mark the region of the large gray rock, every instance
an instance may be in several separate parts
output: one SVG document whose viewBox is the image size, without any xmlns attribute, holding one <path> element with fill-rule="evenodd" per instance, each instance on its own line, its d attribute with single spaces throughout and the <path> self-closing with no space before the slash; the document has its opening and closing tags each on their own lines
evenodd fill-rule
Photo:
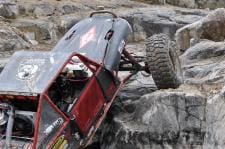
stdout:
<svg viewBox="0 0 225 149">
<path fill-rule="evenodd" d="M 184 68 L 184 73 L 185 83 L 190 84 L 194 84 L 196 85 L 201 84 L 216 85 L 223 84 L 225 83 L 225 79 L 224 75 L 225 71 L 224 64 L 225 66 L 225 61 L 218 62 L 208 61 L 206 62 L 201 62 L 192 64 L 185 67 Z"/>
<path fill-rule="evenodd" d="M 125 85 L 125 86 L 122 90 L 119 96 L 119 98 L 123 101 L 129 100 L 132 101 L 138 100 L 141 96 L 152 92 L 157 90 L 157 89 L 151 76 L 148 75 L 147 77 L 142 74 L 144 72 L 139 72 L 139 73 L 130 79 L 128 84 Z M 146 73 L 145 75 L 147 75 Z"/>
<path fill-rule="evenodd" d="M 225 38 L 225 9 L 223 8 L 219 8 L 221 9 L 217 9 L 202 19 L 189 25 L 185 26 L 177 31 L 176 34 L 176 39 L 178 46 L 180 50 L 184 51 L 190 47 L 191 45 L 195 44 L 201 40 L 199 39 L 207 39 L 215 41 L 223 41 Z"/>
<path fill-rule="evenodd" d="M 218 94 L 213 97 L 208 98 L 207 103 L 206 114 L 207 112 L 206 119 L 206 133 L 204 141 L 204 149 L 215 149 L 213 148 L 222 149 L 225 147 L 225 131 L 224 127 L 225 121 L 225 95 L 225 87 L 224 87 L 219 94 Z"/>
<path fill-rule="evenodd" d="M 59 29 L 58 27 L 51 18 L 47 18 L 49 19 L 37 19 L 33 20 L 23 19 L 19 19 L 15 20 L 12 24 L 13 26 L 19 29 L 23 32 L 25 33 L 26 37 L 30 40 L 35 40 L 41 43 L 48 42 L 54 42 L 58 41 L 58 40 L 61 36 L 60 32 L 59 34 Z"/>
<path fill-rule="evenodd" d="M 39 4 L 33 5 L 33 13 L 35 17 L 50 16 L 54 14 L 55 8 L 54 6 L 49 3 L 41 3 L 43 4 Z"/>
<path fill-rule="evenodd" d="M 81 4 L 77 3 L 73 4 L 75 3 L 62 3 L 64 4 L 60 4 L 57 9 L 62 15 L 74 13 L 77 13 L 81 11 L 81 10 L 83 11 L 87 11 L 91 10 L 90 8 Z"/>
<path fill-rule="evenodd" d="M 208 40 L 204 40 L 206 41 L 202 41 L 194 46 L 186 50 L 186 51 L 181 57 L 183 61 L 187 61 L 184 63 L 187 64 L 189 60 L 190 61 L 200 61 L 206 59 L 213 58 L 217 57 L 222 56 L 225 54 L 225 42 L 216 42 Z"/>
<path fill-rule="evenodd" d="M 167 3 L 170 4 L 177 6 L 192 8 L 208 8 L 213 9 L 218 8 L 225 7 L 225 1 L 223 0 L 215 0 L 217 1 L 213 0 L 166 0 Z"/>
<path fill-rule="evenodd" d="M 158 91 L 151 94 L 147 94 L 138 100 L 133 102 L 129 101 L 124 102 L 120 112 L 116 115 L 114 117 L 110 125 L 110 126 L 105 125 L 105 131 L 101 141 L 102 148 L 115 149 L 113 148 L 130 149 L 169 148 L 199 148 L 202 144 L 204 140 L 205 128 L 205 114 L 206 98 L 196 91 L 190 88 L 186 91 L 178 90 L 172 90 Z"/>
<path fill-rule="evenodd" d="M 101 146 L 105 149 L 124 148 L 134 149 L 165 148 L 201 148 L 204 141 L 204 147 L 214 148 L 218 147 L 223 148 L 224 136 L 224 120 L 223 101 L 224 89 L 219 93 L 225 82 L 225 61 L 223 56 L 225 48 L 224 42 L 223 17 L 224 10 L 220 9 L 203 19 L 202 18 L 208 14 L 208 10 L 185 9 L 163 6 L 152 6 L 127 0 L 109 0 L 93 1 L 81 0 L 73 3 L 74 6 L 69 5 L 71 2 L 60 1 L 43 5 L 43 1 L 39 1 L 34 4 L 33 1 L 22 0 L 17 2 L 19 3 L 19 14 L 25 17 L 12 20 L 11 26 L 17 27 L 13 28 L 8 24 L 0 24 L 2 28 L 0 31 L 1 38 L 0 43 L 0 72 L 1 66 L 14 51 L 26 48 L 30 44 L 26 41 L 39 42 L 37 49 L 52 49 L 47 43 L 58 40 L 63 34 L 83 17 L 88 17 L 90 9 L 96 9 L 98 5 L 104 5 L 106 9 L 112 10 L 129 21 L 134 31 L 130 40 L 135 41 L 141 41 L 154 34 L 163 32 L 168 34 L 172 39 L 177 29 L 186 25 L 198 21 L 194 25 L 190 25 L 180 30 L 179 38 L 182 44 L 187 44 L 189 48 L 181 57 L 185 77 L 185 84 L 176 90 L 157 90 L 151 77 L 141 71 L 131 79 L 119 95 L 118 99 L 111 108 L 109 115 L 107 119 L 110 123 L 105 123 L 102 128 Z M 127 49 L 137 55 L 145 56 L 144 49 L 146 48 L 135 43 L 127 46 Z M 175 5 L 190 7 L 196 7 L 192 0 L 185 1 L 180 0 Z M 173 0 L 150 0 L 150 2 L 157 3 L 173 3 Z M 210 39 L 221 42 L 210 41 L 201 39 Z M 205 1 L 208 5 L 213 0 Z M 22 32 L 18 31 L 18 27 Z"/>
<path fill-rule="evenodd" d="M 155 6 L 157 7 L 151 8 L 143 8 L 131 13 L 122 13 L 121 16 L 127 20 L 128 20 L 132 27 L 133 31 L 133 33 L 130 39 L 132 41 L 142 41 L 146 39 L 148 37 L 154 35 L 152 34 L 162 33 L 162 32 L 167 34 L 172 38 L 174 38 L 175 33 L 177 30 L 185 25 L 192 23 L 199 20 L 208 13 L 204 11 L 191 10 L 193 11 L 183 10 L 178 8 L 174 9 L 163 7 Z"/>
<path fill-rule="evenodd" d="M 172 5 L 184 7 L 193 8 L 198 8 L 198 5 L 195 0 L 166 0 L 166 3 L 168 3 Z"/>
<path fill-rule="evenodd" d="M 184 54 L 180 57 L 182 64 L 184 74 L 185 82 L 191 84 L 216 84 L 220 83 L 220 84 L 225 82 L 224 71 L 225 73 L 225 62 L 223 56 L 225 53 L 225 42 L 204 41 L 203 41 L 186 50 Z"/>
<path fill-rule="evenodd" d="M 14 52 L 17 50 L 20 50 L 28 48 L 30 46 L 29 42 L 26 41 L 26 39 L 20 31 L 15 28 L 12 27 L 7 23 L 1 20 L 0 21 L 0 27 L 1 25 L 0 34 L 1 38 L 0 43 L 0 67 L 2 67 L 6 63 L 8 59 L 12 54 Z"/>
<path fill-rule="evenodd" d="M 80 1 L 76 1 L 79 2 L 83 5 L 92 9 L 97 10 L 98 10 L 98 6 L 104 6 L 106 10 L 107 9 L 109 10 L 116 9 L 116 11 L 115 11 L 116 13 L 119 9 L 120 8 L 125 8 L 125 9 L 129 8 L 133 8 L 146 7 L 147 5 L 142 3 L 136 2 L 132 0 L 103 0 L 96 2 L 97 1 L 84 0 Z"/>
<path fill-rule="evenodd" d="M 13 19 L 16 18 L 16 17 L 18 13 L 18 8 L 16 4 L 17 3 L 15 3 L 11 1 L 6 1 L 2 0 L 4 1 L 0 1 L 0 16 L 4 17 L 5 18 Z"/>
<path fill-rule="evenodd" d="M 63 35 L 72 27 L 82 19 L 80 16 L 76 16 L 71 14 L 72 15 L 64 15 L 60 17 L 61 18 L 55 20 L 54 22 L 56 23 L 59 28 L 59 33 L 60 31 L 61 35 Z"/>
<path fill-rule="evenodd" d="M 165 0 L 135 0 L 138 1 L 142 1 L 140 2 L 144 1 L 150 4 L 164 4 L 165 2 Z"/>
<path fill-rule="evenodd" d="M 214 9 L 218 8 L 225 7 L 225 1 L 223 0 L 215 0 L 217 1 L 213 0 L 137 0 L 135 1 L 139 1 L 143 2 L 144 1 L 151 4 L 170 4 L 176 6 L 184 7 L 189 8 L 200 8 L 204 9 L 207 8 Z"/>
<path fill-rule="evenodd" d="M 206 11 L 198 10 L 189 10 L 176 8 L 158 7 L 160 6 L 152 7 L 148 7 L 144 4 L 126 0 L 124 1 L 102 1 L 98 3 L 99 5 L 103 4 L 107 8 L 114 7 L 111 9 L 119 9 L 115 11 L 117 14 L 128 20 L 131 25 L 134 32 L 133 33 L 130 39 L 132 41 L 144 41 L 148 37 L 154 34 L 163 32 L 168 34 L 172 39 L 177 29 L 187 24 L 189 24 L 200 19 L 208 13 Z M 83 2 L 60 2 L 56 4 L 54 3 L 37 2 L 37 4 L 30 3 L 26 2 L 19 2 L 19 11 L 20 15 L 27 17 L 32 17 L 34 16 L 39 18 L 36 20 L 31 20 L 36 23 L 44 17 L 46 22 L 44 24 L 57 24 L 53 26 L 57 26 L 61 36 L 73 25 L 79 20 L 84 17 L 88 17 L 88 13 L 84 11 L 90 11 L 93 9 L 97 9 L 93 5 L 98 5 L 93 2 L 81 1 Z M 38 23 L 37 26 L 38 28 L 39 26 L 44 23 Z M 139 8 L 137 9 L 131 9 L 129 8 Z M 49 19 L 49 15 L 52 19 Z M 39 39 L 35 39 L 39 42 Z M 23 26 L 22 24 L 18 26 Z M 45 32 L 48 34 L 48 31 Z M 127 9 L 120 9 L 125 8 Z"/>
</svg>

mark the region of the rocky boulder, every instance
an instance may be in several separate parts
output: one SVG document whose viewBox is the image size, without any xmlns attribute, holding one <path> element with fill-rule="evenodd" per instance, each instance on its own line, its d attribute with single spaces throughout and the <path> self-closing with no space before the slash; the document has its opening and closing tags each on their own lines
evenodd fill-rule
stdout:
<svg viewBox="0 0 225 149">
<path fill-rule="evenodd" d="M 109 126 L 105 125 L 105 131 L 101 141 L 102 148 L 106 148 L 110 149 L 117 148 L 130 149 L 169 148 L 189 148 L 193 146 L 199 147 L 203 144 L 205 131 L 205 116 L 206 98 L 200 93 L 194 89 L 190 87 L 191 88 L 176 90 L 171 90 L 157 91 L 153 93 L 145 95 L 138 100 L 130 102 L 127 101 L 123 103 L 123 107 L 118 109 L 123 109 L 116 115 L 114 115 L 112 122 Z"/>
<path fill-rule="evenodd" d="M 218 42 L 207 40 L 203 41 L 200 41 L 202 42 L 198 43 L 192 47 L 190 48 L 181 56 L 183 60 L 190 61 L 200 61 L 206 59 L 213 58 L 217 57 L 222 56 L 225 54 L 225 43 L 223 42 Z M 186 64 L 188 63 L 187 61 Z"/>
<path fill-rule="evenodd" d="M 141 8 L 137 11 L 131 13 L 121 14 L 121 17 L 125 18 L 130 23 L 133 30 L 133 33 L 130 39 L 132 41 L 142 41 L 146 39 L 148 37 L 154 35 L 152 34 L 162 33 L 162 32 L 168 35 L 173 39 L 175 34 L 177 30 L 178 29 L 186 25 L 194 22 L 200 20 L 203 16 L 207 15 L 207 11 L 193 10 L 185 10 L 177 8 L 173 9 L 171 8 L 155 6 L 154 8 Z"/>
<path fill-rule="evenodd" d="M 26 39 L 22 32 L 17 29 L 12 27 L 7 23 L 1 20 L 0 21 L 0 27 L 1 25 L 0 34 L 1 38 L 0 43 L 0 67 L 1 67 L 6 63 L 7 59 L 8 58 L 12 55 L 11 54 L 17 50 L 20 50 L 28 48 L 30 45 L 28 41 Z"/>
<path fill-rule="evenodd" d="M 170 4 L 176 6 L 190 8 L 198 8 L 203 9 L 207 8 L 212 9 L 220 8 L 225 6 L 225 1 L 223 0 L 215 0 L 217 1 L 213 0 L 137 0 L 135 1 L 139 1 L 143 2 L 142 1 L 152 4 Z"/>
<path fill-rule="evenodd" d="M 59 32 L 58 26 L 57 26 L 53 20 L 49 21 L 46 21 L 51 19 L 52 18 L 47 18 L 49 19 L 37 19 L 33 20 L 29 19 L 18 19 L 12 22 L 12 26 L 13 26 L 19 29 L 24 33 L 27 38 L 28 39 L 34 41 L 34 40 L 40 42 L 40 43 L 49 42 L 56 42 L 59 38 L 61 35 Z"/>
<path fill-rule="evenodd" d="M 209 10 L 188 9 L 173 7 L 167 5 L 155 6 L 149 5 L 128 0 L 109 0 L 93 1 L 83 0 L 71 2 L 72 1 L 34 1 L 21 0 L 17 2 L 19 9 L 19 17 L 10 21 L 10 23 L 6 23 L 4 19 L 0 21 L 1 28 L 0 31 L 1 38 L 0 43 L 0 73 L 1 71 L 1 65 L 4 65 L 10 55 L 17 50 L 26 49 L 32 43 L 37 49 L 44 50 L 51 50 L 52 46 L 67 30 L 84 17 L 88 17 L 90 11 L 94 10 L 100 5 L 104 5 L 106 9 L 110 9 L 130 22 L 133 32 L 129 41 L 144 41 L 147 37 L 157 33 L 166 33 L 172 38 L 176 37 L 179 45 L 185 52 L 181 56 L 182 68 L 184 75 L 184 84 L 177 89 L 157 90 L 153 80 L 150 75 L 140 72 L 131 78 L 119 95 L 111 108 L 105 123 L 99 132 L 100 136 L 101 147 L 108 149 L 120 148 L 124 149 L 175 148 L 224 148 L 224 104 L 225 64 L 224 56 L 225 52 L 225 46 L 224 41 L 225 37 L 224 24 L 224 9 L 219 9 L 205 17 L 208 14 Z M 168 3 L 180 6 L 198 8 L 203 0 L 147 0 L 151 3 L 163 4 Z M 135 43 L 127 45 L 127 50 L 138 56 L 145 56 L 144 43 L 139 44 Z M 214 1 L 208 1 L 204 0 L 205 4 L 201 4 L 203 8 Z M 218 4 L 222 6 L 222 1 L 218 0 Z M 124 72 L 119 74 L 126 75 Z M 176 36 L 174 35 L 177 30 Z"/>
<path fill-rule="evenodd" d="M 223 0 L 216 0 L 218 1 L 212 0 L 166 0 L 166 3 L 171 4 L 177 6 L 185 7 L 190 8 L 208 8 L 212 9 L 224 7 L 225 5 L 225 1 Z"/>
<path fill-rule="evenodd" d="M 204 145 L 203 148 L 206 149 L 210 149 L 217 148 L 221 149 L 225 147 L 225 131 L 224 127 L 225 121 L 225 95 L 225 86 L 218 94 L 210 98 L 208 98 L 206 112 L 207 113 L 206 118 L 206 133 L 204 141 Z"/>
<path fill-rule="evenodd" d="M 48 16 L 50 16 L 54 14 L 55 8 L 54 6 L 49 3 L 43 3 L 41 4 L 37 4 L 33 5 L 33 13 L 35 17 Z"/>
<path fill-rule="evenodd" d="M 224 59 L 225 49 L 225 42 L 204 41 L 203 41 L 186 50 L 184 54 L 180 57 L 182 64 L 184 74 L 185 82 L 189 84 L 214 84 L 216 85 L 225 83 L 225 79 L 224 75 L 225 71 L 225 63 Z"/>
<path fill-rule="evenodd" d="M 163 0 L 136 0 L 138 1 L 142 1 L 146 2 L 150 4 L 163 4 L 167 1 Z"/>
<path fill-rule="evenodd" d="M 60 34 L 61 32 L 61 36 L 63 35 L 72 27 L 82 19 L 80 16 L 78 16 L 70 14 L 71 15 L 64 15 L 59 18 L 54 20 L 54 23 L 57 24 Z"/>
<path fill-rule="evenodd" d="M 0 3 L 0 16 L 1 16 L 5 18 L 12 19 L 16 18 L 16 17 L 18 13 L 18 8 L 15 2 L 14 2 L 10 0 L 1 0 Z"/>
<path fill-rule="evenodd" d="M 225 63 L 224 58 L 225 50 L 225 46 L 223 30 L 223 9 L 219 9 L 201 20 L 186 26 L 178 31 L 176 36 L 182 44 L 188 38 L 188 46 L 184 49 L 186 50 L 180 57 L 182 68 L 184 75 L 184 84 L 177 89 L 162 90 L 156 91 L 152 90 L 148 90 L 148 94 L 143 93 L 139 94 L 139 86 L 129 87 L 130 81 L 120 95 L 118 101 L 113 106 L 111 110 L 112 119 L 109 119 L 109 123 L 105 123 L 101 139 L 101 144 L 102 148 L 144 149 L 151 148 L 191 148 L 195 149 L 202 148 L 224 148 L 224 129 L 223 125 L 224 121 L 223 103 L 224 99 L 225 69 Z M 173 13 L 168 13 L 168 18 L 175 20 L 176 17 L 173 18 Z M 138 28 L 140 35 L 142 30 L 147 28 L 142 25 L 142 29 Z M 146 16 L 140 21 L 146 21 Z M 150 82 L 144 77 L 145 82 Z M 147 35 L 152 35 L 146 31 Z M 137 13 L 136 16 L 143 14 Z M 171 25 L 168 29 L 172 30 Z M 193 35 L 189 38 L 188 34 Z M 131 23 L 134 29 L 135 25 Z M 188 28 L 193 26 L 197 28 Z M 148 85 L 142 88 L 148 88 Z M 169 32 L 164 32 L 170 35 L 171 36 Z"/>
<path fill-rule="evenodd" d="M 90 8 L 84 5 L 76 3 L 75 4 L 73 3 L 62 3 L 64 4 L 60 4 L 57 9 L 59 12 L 59 13 L 63 15 L 68 14 L 77 13 L 81 11 L 81 10 L 85 11 L 86 9 L 86 11 L 90 10 Z"/>
<path fill-rule="evenodd" d="M 219 8 L 221 9 L 217 9 L 209 14 L 205 17 L 198 21 L 184 27 L 176 31 L 176 40 L 178 44 L 179 49 L 183 51 L 184 51 L 190 47 L 191 46 L 197 43 L 202 39 L 207 39 L 215 41 L 223 41 L 225 38 L 225 9 L 223 8 Z"/>
</svg>

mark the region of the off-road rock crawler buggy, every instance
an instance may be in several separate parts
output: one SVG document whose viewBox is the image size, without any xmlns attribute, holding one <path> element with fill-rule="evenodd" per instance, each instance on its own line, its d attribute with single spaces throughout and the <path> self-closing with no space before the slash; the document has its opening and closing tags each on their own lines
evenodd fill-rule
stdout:
<svg viewBox="0 0 225 149">
<path fill-rule="evenodd" d="M 52 51 L 48 52 L 40 51 L 21 51 L 14 53 L 8 64 L 4 68 L 0 75 L 0 148 L 13 148 L 20 149 L 35 148 L 42 149 L 49 148 L 53 149 L 64 148 L 82 148 L 90 144 L 93 136 L 105 117 L 112 103 L 126 81 L 133 75 L 139 71 L 151 72 L 158 88 L 176 88 L 179 84 L 178 78 L 176 74 L 177 66 L 175 62 L 177 58 L 172 48 L 172 44 L 166 36 L 162 34 L 154 36 L 148 39 L 147 46 L 147 60 L 144 66 L 137 62 L 133 56 L 126 51 L 125 47 L 129 33 L 131 33 L 131 28 L 127 21 L 118 17 L 110 12 L 103 11 L 92 13 L 90 17 L 81 21 L 69 30 Z M 129 75 L 123 79 L 119 75 L 118 71 L 130 71 Z"/>
</svg>

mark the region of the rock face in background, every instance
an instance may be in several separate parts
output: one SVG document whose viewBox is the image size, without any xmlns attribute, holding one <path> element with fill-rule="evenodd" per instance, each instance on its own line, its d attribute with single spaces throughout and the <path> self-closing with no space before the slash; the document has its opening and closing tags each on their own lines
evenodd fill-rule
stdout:
<svg viewBox="0 0 225 149">
<path fill-rule="evenodd" d="M 224 59 L 225 49 L 225 43 L 223 42 L 205 41 L 203 41 L 190 48 L 181 56 L 182 65 L 184 73 L 184 77 L 186 78 L 186 83 L 193 84 L 215 84 L 224 83 L 225 81 L 224 72 L 225 74 L 225 69 L 224 65 L 225 63 Z"/>
<path fill-rule="evenodd" d="M 223 0 L 136 0 L 139 1 L 144 1 L 151 4 L 170 4 L 176 6 L 184 7 L 189 8 L 200 8 L 202 9 L 207 8 L 214 9 L 218 8 L 225 7 L 225 1 Z"/>
<path fill-rule="evenodd" d="M 137 1 L 146 2 L 150 4 L 163 4 L 167 1 L 163 0 L 135 0 Z"/>
<path fill-rule="evenodd" d="M 5 60 L 11 56 L 11 54 L 17 50 L 27 49 L 30 45 L 30 44 L 19 30 L 10 26 L 9 23 L 7 23 L 2 20 L 0 20 L 0 27 L 1 25 L 0 34 L 1 38 L 0 43 L 0 67 L 5 64 L 6 61 Z"/>
<path fill-rule="evenodd" d="M 49 3 L 43 3 L 41 4 L 33 5 L 33 13 L 35 17 L 48 16 L 54 15 L 53 14 L 55 9 L 54 6 L 53 6 Z"/>
<path fill-rule="evenodd" d="M 200 29 L 204 31 L 198 34 L 199 41 L 194 44 L 190 44 L 183 54 L 180 57 L 184 78 L 184 85 L 175 90 L 164 90 L 156 91 L 152 90 L 153 92 L 140 97 L 132 98 L 124 93 L 120 97 L 118 102 L 112 107 L 113 115 L 114 116 L 109 124 L 105 124 L 104 131 L 102 135 L 101 142 L 101 147 L 110 149 L 117 148 L 125 148 L 140 149 L 155 148 L 159 149 L 166 148 L 191 148 L 195 149 L 202 148 L 206 149 L 219 148 L 224 148 L 225 133 L 224 124 L 224 95 L 225 90 L 224 86 L 225 82 L 224 76 L 225 72 L 225 63 L 224 59 L 225 49 L 225 42 L 217 37 L 223 37 L 223 32 L 217 32 L 217 30 L 223 30 L 223 20 L 219 15 L 215 18 L 216 14 L 221 14 L 224 9 L 219 9 L 201 20 L 205 20 Z M 215 33 L 211 35 L 212 38 L 206 38 L 206 33 L 212 33 L 214 29 Z M 186 28 L 192 25 L 188 25 L 180 30 L 186 29 L 191 32 L 193 31 Z M 134 88 L 133 93 L 135 95 L 140 95 Z M 211 28 L 211 30 L 205 30 L 205 26 Z M 179 42 L 185 42 L 182 37 Z M 221 28 L 217 28 L 214 26 L 221 26 Z M 201 21 L 197 21 L 195 24 L 199 23 Z M 210 25 L 206 24 L 210 21 Z M 147 80 L 144 82 L 152 82 Z"/>
<path fill-rule="evenodd" d="M 19 0 L 16 4 L 14 8 L 18 9 L 18 13 L 13 13 L 13 10 L 8 11 L 8 5 L 4 4 L 4 9 L 0 10 L 0 16 L 5 17 L 0 19 L 0 23 L 1 27 L 0 32 L 1 37 L 0 42 L 0 71 L 10 55 L 16 50 L 27 49 L 50 50 L 66 31 L 83 18 L 89 16 L 90 12 L 96 10 L 98 5 L 103 5 L 108 10 L 113 11 L 121 17 L 129 21 L 134 32 L 130 35 L 130 42 L 140 42 L 127 44 L 127 49 L 139 56 L 145 56 L 145 47 L 143 42 L 147 37 L 157 33 L 167 33 L 172 39 L 176 38 L 179 46 L 182 51 L 181 59 L 184 78 L 184 85 L 177 89 L 161 90 L 157 90 L 152 79 L 149 75 L 140 72 L 129 81 L 118 97 L 118 99 L 111 108 L 109 120 L 102 126 L 101 138 L 98 138 L 103 149 L 108 149 L 121 148 L 125 149 L 174 148 L 206 148 L 224 148 L 225 144 L 224 130 L 224 98 L 225 90 L 224 86 L 225 80 L 225 61 L 224 57 L 225 51 L 225 33 L 224 29 L 225 9 L 218 9 L 209 14 L 209 10 L 189 9 L 179 8 L 166 5 L 155 6 L 128 0 L 115 0 L 111 1 L 105 0 L 98 1 L 78 0 L 71 1 L 67 0 L 63 1 L 46 0 L 31 2 L 33 1 Z M 199 8 L 213 8 L 224 5 L 222 0 L 215 1 L 211 0 L 147 0 L 153 4 L 171 4 L 184 7 Z"/>
<path fill-rule="evenodd" d="M 166 0 L 167 3 L 170 4 L 177 6 L 192 8 L 208 8 L 212 9 L 224 7 L 225 5 L 225 1 L 223 0 Z"/>
<path fill-rule="evenodd" d="M 118 9 L 116 12 L 118 15 L 128 20 L 132 27 L 134 32 L 129 41 L 143 41 L 149 36 L 154 34 L 163 32 L 168 34 L 173 39 L 176 30 L 183 26 L 194 22 L 205 16 L 208 12 L 204 11 L 194 10 L 188 10 L 176 8 L 158 7 L 149 7 L 148 5 L 132 2 L 128 0 L 115 3 L 107 1 L 107 2 L 88 2 L 84 0 L 79 3 L 77 2 L 72 3 L 68 1 L 66 1 L 63 3 L 50 2 L 46 1 L 34 3 L 26 3 L 22 1 L 18 4 L 19 14 L 25 17 L 22 19 L 17 19 L 14 24 L 13 20 L 12 24 L 27 34 L 32 41 L 35 40 L 38 42 L 42 42 L 46 40 L 55 42 L 71 27 L 79 20 L 84 17 L 87 17 L 89 13 L 84 13 L 85 11 L 90 12 L 96 9 L 98 5 L 103 4 L 106 9 Z M 133 7 L 139 8 L 131 11 L 127 8 L 135 8 Z M 30 16 L 35 18 L 35 20 L 30 20 Z M 29 19 L 25 19 L 28 17 Z"/>
<path fill-rule="evenodd" d="M 75 5 L 72 3 L 62 3 L 64 4 L 59 5 L 57 9 L 58 9 L 58 10 L 62 15 L 75 13 L 79 13 L 79 11 L 83 10 L 83 11 L 87 10 L 85 11 L 89 11 L 92 9 L 86 6 L 81 4 L 77 4 Z"/>
<path fill-rule="evenodd" d="M 188 24 L 190 24 L 200 19 L 208 13 L 204 11 L 195 10 L 189 11 L 191 10 L 174 9 L 164 7 L 160 7 L 160 8 L 156 6 L 155 8 L 146 8 L 140 9 L 138 10 L 140 11 L 127 14 L 122 14 L 121 16 L 127 20 L 131 24 L 133 31 L 132 38 L 131 36 L 131 41 L 142 41 L 144 40 L 148 37 L 154 35 L 152 34 L 162 33 L 162 32 L 168 35 L 173 39 L 175 34 L 177 30 L 178 29 Z"/>
<path fill-rule="evenodd" d="M 206 119 L 206 131 L 203 148 L 205 149 L 220 148 L 224 148 L 225 144 L 225 134 L 224 136 L 225 131 L 224 127 L 225 119 L 225 110 L 224 112 L 225 99 L 224 94 L 225 96 L 225 88 L 223 88 L 218 94 L 213 97 L 208 99 L 207 107 L 206 110 L 207 108 L 206 114 L 207 112 Z"/>
<path fill-rule="evenodd" d="M 50 21 L 48 21 L 45 19 L 35 20 L 31 20 L 33 21 L 26 19 L 19 19 L 21 20 L 17 20 L 12 23 L 13 26 L 21 30 L 24 34 L 29 40 L 35 40 L 39 42 L 56 42 L 60 36 L 59 30 L 57 25 Z"/>
<path fill-rule="evenodd" d="M 16 18 L 17 13 L 18 15 L 18 10 L 17 6 L 15 2 L 11 0 L 1 0 L 0 3 L 0 16 L 5 17 L 3 18 L 8 18 L 13 19 L 11 18 Z"/>
<path fill-rule="evenodd" d="M 186 83 L 201 84 L 213 84 L 224 83 L 224 63 L 225 63 L 224 59 L 225 41 L 224 43 L 225 35 L 224 25 L 225 23 L 225 9 L 221 8 L 212 12 L 204 18 L 192 24 L 186 26 L 180 29 L 176 33 L 176 39 L 178 46 L 180 50 L 185 51 L 181 58 L 182 64 L 184 71 L 184 75 L 187 79 L 186 78 Z"/>
<path fill-rule="evenodd" d="M 192 24 L 186 26 L 180 29 L 176 32 L 176 40 L 178 44 L 179 49 L 180 49 L 183 51 L 190 47 L 190 46 L 195 44 L 201 40 L 202 39 L 206 39 L 216 41 L 223 41 L 225 38 L 225 9 L 223 8 L 219 8 L 209 14 L 204 18 Z"/>
</svg>

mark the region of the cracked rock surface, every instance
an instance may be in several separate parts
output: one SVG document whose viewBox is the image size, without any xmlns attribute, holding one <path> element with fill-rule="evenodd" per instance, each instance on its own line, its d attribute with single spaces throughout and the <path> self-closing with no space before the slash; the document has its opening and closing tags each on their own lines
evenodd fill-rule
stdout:
<svg viewBox="0 0 225 149">
<path fill-rule="evenodd" d="M 213 9 L 220 8 L 225 6 L 225 4 L 224 0 L 135 0 L 138 1 L 144 1 L 151 4 L 165 4 L 165 3 L 177 6 L 191 8 L 204 8 L 202 9 L 206 8 Z"/>
<path fill-rule="evenodd" d="M 225 113 L 224 100 L 225 90 L 224 85 L 225 77 L 225 61 L 224 57 L 225 51 L 224 33 L 225 12 L 223 8 L 214 11 L 199 9 L 189 9 L 176 7 L 166 4 L 169 3 L 180 6 L 188 1 L 177 0 L 177 1 L 150 0 L 151 4 L 163 4 L 161 5 L 154 5 L 128 0 L 97 0 L 93 1 L 85 0 L 67 0 L 63 1 L 49 0 L 32 1 L 22 0 L 18 1 L 4 0 L 13 5 L 12 10 L 2 11 L 1 5 L 8 8 L 7 4 L 0 4 L 0 23 L 1 27 L 0 32 L 1 37 L 0 42 L 0 71 L 14 51 L 26 49 L 33 50 L 51 50 L 64 33 L 81 19 L 89 16 L 90 12 L 97 10 L 97 6 L 105 6 L 106 10 L 112 11 L 128 21 L 134 31 L 129 38 L 130 43 L 127 46 L 128 51 L 138 56 L 145 56 L 145 46 L 144 42 L 147 37 L 157 33 L 165 33 L 172 39 L 176 39 L 179 48 L 181 65 L 184 77 L 184 84 L 177 89 L 159 90 L 157 89 L 151 76 L 141 72 L 132 77 L 118 96 L 110 111 L 109 115 L 101 128 L 98 136 L 95 140 L 99 141 L 102 149 L 147 149 L 151 148 L 162 149 L 180 148 L 193 149 L 203 148 L 208 149 L 221 148 L 225 148 Z M 187 3 L 195 8 L 201 8 L 192 3 Z M 211 5 L 209 0 L 205 5 Z M 214 4 L 209 8 L 214 8 Z"/>
<path fill-rule="evenodd" d="M 103 148 L 141 148 L 145 149 L 150 148 L 162 148 L 166 147 L 177 148 L 181 148 L 191 146 L 200 146 L 204 139 L 205 129 L 205 121 L 206 99 L 202 94 L 196 93 L 191 90 L 187 89 L 179 90 L 175 90 L 157 91 L 153 93 L 142 96 L 139 100 L 131 102 L 125 106 L 128 110 L 119 112 L 115 117 L 112 123 L 106 129 L 107 132 L 103 134 Z"/>
<path fill-rule="evenodd" d="M 132 148 L 136 149 L 159 148 L 181 148 L 194 149 L 203 148 L 208 149 L 221 148 L 221 149 L 225 147 L 224 140 L 224 115 L 224 64 L 224 47 L 225 43 L 223 40 L 217 41 L 216 37 L 208 39 L 203 36 L 199 36 L 199 41 L 194 44 L 190 44 L 185 51 L 180 57 L 181 65 L 184 77 L 184 84 L 177 89 L 161 90 L 153 90 L 147 94 L 134 99 L 124 96 L 120 97 L 112 109 L 114 116 L 110 122 L 105 124 L 105 131 L 102 136 L 101 142 L 102 148 L 121 148 L 125 149 Z M 217 20 L 215 17 L 208 17 L 213 14 L 217 14 L 219 10 L 222 15 L 223 10 L 219 9 L 202 19 L 190 25 L 185 26 L 176 32 L 185 29 L 192 33 L 192 30 L 187 29 L 190 26 L 197 24 L 204 19 L 216 26 L 210 26 L 211 30 L 205 30 L 206 23 L 201 26 L 197 26 L 201 30 L 208 32 L 215 31 L 217 24 L 222 27 L 224 19 Z M 222 32 L 216 33 L 216 36 L 221 36 Z M 135 91 L 133 96 L 138 94 L 138 91 Z M 222 18 L 224 17 L 218 16 L 216 18 Z M 182 38 L 179 40 L 185 42 Z"/>
</svg>

